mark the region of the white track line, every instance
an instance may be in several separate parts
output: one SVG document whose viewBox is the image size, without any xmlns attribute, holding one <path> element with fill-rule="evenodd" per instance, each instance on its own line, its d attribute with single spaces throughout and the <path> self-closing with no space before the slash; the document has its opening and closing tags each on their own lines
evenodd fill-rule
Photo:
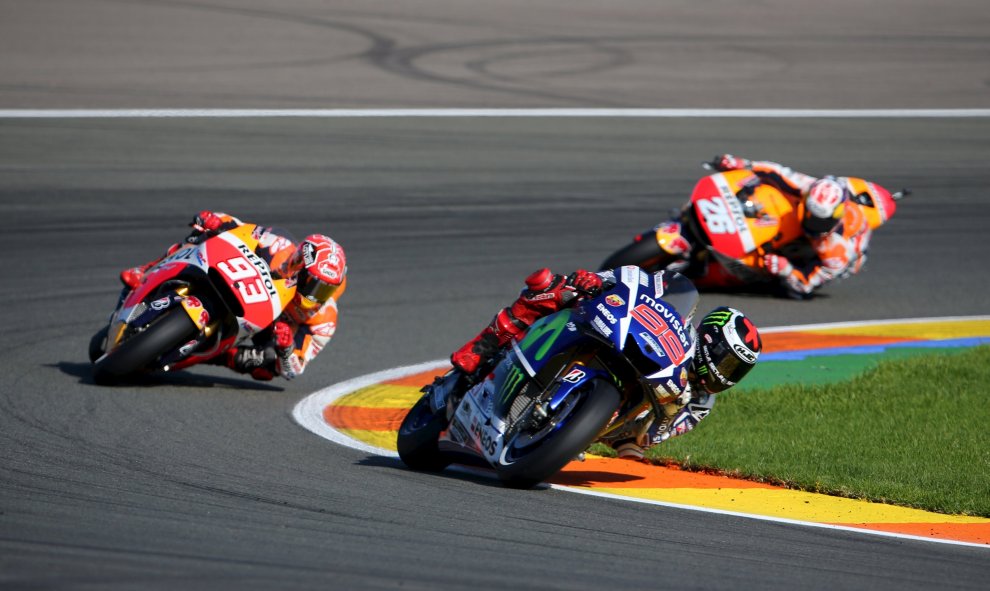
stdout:
<svg viewBox="0 0 990 591">
<path fill-rule="evenodd" d="M 440 117 L 453 118 L 501 117 L 548 118 L 553 117 L 598 118 L 983 118 L 990 117 L 990 109 L 975 108 L 967 109 L 700 109 L 604 108 L 486 109 L 477 108 L 453 109 L 422 109 L 0 109 L 0 119 L 65 118 L 249 118 L 282 117 L 338 118 Z"/>
<path fill-rule="evenodd" d="M 395 458 L 399 457 L 396 452 L 357 441 L 329 426 L 323 418 L 323 409 L 339 398 L 364 387 L 422 372 L 449 366 L 447 358 L 409 366 L 404 366 L 359 377 L 324 388 L 302 399 L 293 409 L 292 416 L 299 425 L 319 436 L 344 446 L 367 453 Z M 812 522 L 743 513 L 630 497 L 560 485 L 550 484 L 551 488 L 568 492 L 680 509 L 733 516 L 779 523 L 845 531 L 863 534 L 971 547 L 988 548 L 986 544 L 949 540 Z M 872 325 L 908 324 L 939 321 L 979 321 L 990 320 L 990 316 L 956 316 L 954 317 L 842 322 L 768 328 L 761 331 L 767 333 L 797 330 L 856 327 Z"/>
</svg>

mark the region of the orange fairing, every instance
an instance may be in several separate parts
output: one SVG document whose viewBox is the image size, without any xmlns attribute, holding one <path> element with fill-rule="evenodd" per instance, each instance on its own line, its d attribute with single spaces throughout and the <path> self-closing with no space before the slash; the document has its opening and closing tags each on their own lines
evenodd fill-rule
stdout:
<svg viewBox="0 0 990 591">
<path fill-rule="evenodd" d="M 753 186 L 754 174 L 747 170 L 726 172 L 701 179 L 693 191 L 692 200 L 699 222 L 704 226 L 713 250 L 727 257 L 738 260 L 749 266 L 756 266 L 763 252 L 797 239 L 803 235 L 800 222 L 801 206 L 771 186 L 764 184 Z"/>
<path fill-rule="evenodd" d="M 799 208 L 793 202 L 778 191 L 767 185 L 758 185 L 750 199 L 756 206 L 762 207 L 757 217 L 746 219 L 754 238 L 754 242 L 759 246 L 771 243 L 775 246 L 795 240 L 801 235 Z"/>
<path fill-rule="evenodd" d="M 229 232 L 240 237 L 253 252 L 257 252 L 259 245 L 258 233 L 263 229 L 253 224 L 245 224 Z M 283 306 L 290 301 L 295 294 L 295 286 L 287 287 L 285 279 L 274 279 L 274 285 L 278 293 Z M 279 256 L 288 256 L 289 252 L 283 255 L 283 251 L 279 251 L 273 258 L 270 268 L 276 270 L 283 259 Z"/>
<path fill-rule="evenodd" d="M 877 184 L 868 182 L 860 178 L 848 177 L 853 196 L 853 202 L 857 204 L 866 218 L 871 229 L 876 229 L 893 216 L 896 209 L 896 203 L 889 191 Z"/>
</svg>

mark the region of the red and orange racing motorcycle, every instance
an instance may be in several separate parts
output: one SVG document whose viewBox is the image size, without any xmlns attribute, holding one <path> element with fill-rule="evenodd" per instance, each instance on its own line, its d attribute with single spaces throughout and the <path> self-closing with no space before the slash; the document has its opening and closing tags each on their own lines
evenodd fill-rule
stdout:
<svg viewBox="0 0 990 591">
<path fill-rule="evenodd" d="M 101 384 L 108 384 L 141 374 L 157 371 L 173 371 L 208 361 L 268 330 L 295 294 L 295 287 L 273 273 L 265 259 L 255 253 L 264 228 L 251 224 L 245 224 L 194 244 L 187 244 L 147 270 L 144 281 L 135 289 L 123 295 L 107 326 L 92 336 L 89 349 L 94 381 Z"/>
<path fill-rule="evenodd" d="M 677 270 L 688 277 L 701 289 L 708 289 L 771 286 L 778 280 L 761 267 L 763 256 L 768 253 L 780 254 L 793 261 L 814 256 L 801 226 L 804 209 L 804 201 L 788 195 L 769 185 L 760 183 L 755 174 L 747 169 L 713 173 L 701 179 L 694 188 L 689 201 L 672 219 L 636 236 L 631 243 L 614 252 L 600 266 L 604 269 L 636 264 L 648 271 L 663 269 Z M 857 208 L 872 230 L 878 228 L 894 214 L 898 200 L 910 193 L 906 189 L 893 194 L 880 185 L 858 178 L 848 177 L 854 197 L 846 206 Z M 712 164 L 704 163 L 705 168 L 712 169 Z"/>
</svg>

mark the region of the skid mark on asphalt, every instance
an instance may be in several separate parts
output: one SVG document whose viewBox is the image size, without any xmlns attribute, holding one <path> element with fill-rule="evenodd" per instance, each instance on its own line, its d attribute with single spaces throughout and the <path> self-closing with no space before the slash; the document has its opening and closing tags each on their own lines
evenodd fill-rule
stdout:
<svg viewBox="0 0 990 591">
<path fill-rule="evenodd" d="M 795 524 L 946 543 L 990 547 L 990 519 L 939 514 L 903 507 L 792 490 L 755 482 L 653 465 L 638 461 L 591 457 L 583 462 L 572 462 L 549 482 L 553 488 L 590 495 Z M 990 316 L 889 322 L 847 323 L 764 329 L 764 352 L 759 366 L 746 378 L 748 387 L 759 387 L 793 380 L 796 371 L 803 381 L 842 381 L 886 358 L 990 343 Z M 407 410 L 420 395 L 419 389 L 450 368 L 445 360 L 379 372 L 326 388 L 302 400 L 293 411 L 294 418 L 305 428 L 332 441 L 370 453 L 395 457 L 395 434 Z"/>
</svg>

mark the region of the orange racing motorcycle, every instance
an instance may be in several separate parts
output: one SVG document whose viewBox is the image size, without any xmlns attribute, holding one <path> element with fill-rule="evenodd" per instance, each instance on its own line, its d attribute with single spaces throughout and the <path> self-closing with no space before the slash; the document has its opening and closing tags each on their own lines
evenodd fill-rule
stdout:
<svg viewBox="0 0 990 591">
<path fill-rule="evenodd" d="M 89 349 L 94 381 L 103 385 L 153 371 L 173 371 L 208 361 L 268 330 L 295 294 L 295 284 L 277 276 L 256 250 L 265 228 L 252 224 L 245 224 L 194 244 L 187 244 L 148 269 L 143 283 L 122 297 L 107 326 L 92 336 Z"/>
<path fill-rule="evenodd" d="M 802 229 L 804 202 L 760 181 L 750 170 L 731 170 L 712 174 L 701 179 L 693 189 L 688 203 L 670 219 L 636 236 L 631 243 L 614 252 L 599 267 L 605 269 L 626 265 L 637 265 L 649 271 L 664 269 L 676 270 L 687 276 L 701 289 L 753 287 L 758 288 L 775 286 L 778 280 L 762 267 L 763 256 L 768 253 L 780 254 L 791 260 L 810 260 L 814 255 Z M 893 217 L 898 200 L 910 193 L 906 189 L 893 194 L 880 185 L 858 178 L 848 177 L 853 196 L 847 207 L 856 207 L 866 220 L 872 231 Z M 704 163 L 706 169 L 714 169 L 711 163 Z"/>
</svg>

